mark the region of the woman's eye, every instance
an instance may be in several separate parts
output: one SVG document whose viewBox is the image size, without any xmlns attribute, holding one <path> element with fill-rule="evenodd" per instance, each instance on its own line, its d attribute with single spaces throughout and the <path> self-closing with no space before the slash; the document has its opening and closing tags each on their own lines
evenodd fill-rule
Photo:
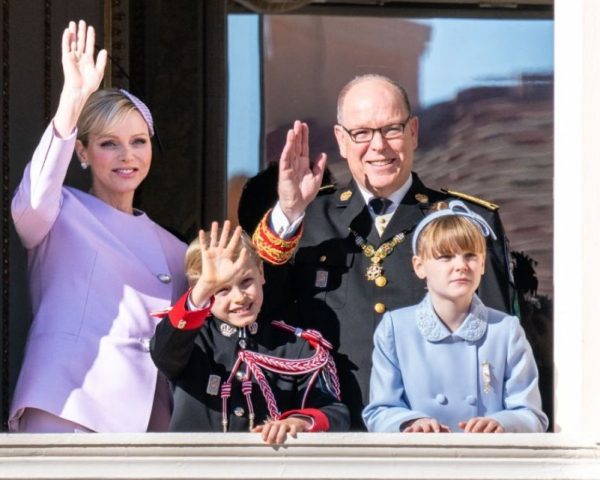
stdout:
<svg viewBox="0 0 600 480">
<path fill-rule="evenodd" d="M 114 145 L 116 144 L 112 141 L 104 141 L 100 143 L 100 146 L 103 148 L 108 148 L 116 146 Z"/>
<path fill-rule="evenodd" d="M 145 145 L 147 142 L 148 141 L 144 138 L 134 139 L 133 143 L 139 145 Z"/>
<path fill-rule="evenodd" d="M 215 294 L 215 296 L 224 296 L 228 294 L 230 290 L 226 288 L 222 288 L 224 289 L 218 290 Z"/>
</svg>

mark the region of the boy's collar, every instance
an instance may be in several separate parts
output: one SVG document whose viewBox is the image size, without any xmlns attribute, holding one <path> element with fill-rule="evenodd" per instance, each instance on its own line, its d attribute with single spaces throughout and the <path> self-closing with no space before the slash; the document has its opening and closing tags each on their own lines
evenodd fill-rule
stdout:
<svg viewBox="0 0 600 480">
<path fill-rule="evenodd" d="M 244 327 L 236 327 L 229 324 L 215 317 L 214 317 L 218 324 L 218 329 L 221 334 L 226 337 L 232 337 L 237 331 L 240 336 L 245 336 L 246 334 L 255 335 L 258 331 L 258 322 L 254 321 L 250 324 Z"/>
</svg>

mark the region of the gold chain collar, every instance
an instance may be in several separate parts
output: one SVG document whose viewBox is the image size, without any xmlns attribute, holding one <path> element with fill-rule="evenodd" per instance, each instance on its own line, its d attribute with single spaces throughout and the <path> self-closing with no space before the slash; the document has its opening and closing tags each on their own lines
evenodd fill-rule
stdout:
<svg viewBox="0 0 600 480">
<path fill-rule="evenodd" d="M 384 259 L 392 253 L 396 246 L 404 242 L 411 228 L 397 234 L 390 240 L 384 243 L 377 248 L 370 244 L 361 236 L 351 228 L 348 230 L 354 235 L 356 245 L 360 248 L 365 256 L 370 259 L 371 265 L 367 268 L 365 276 L 370 281 L 374 281 L 376 285 L 382 287 L 387 284 L 387 279 L 384 275 L 383 263 Z"/>
</svg>

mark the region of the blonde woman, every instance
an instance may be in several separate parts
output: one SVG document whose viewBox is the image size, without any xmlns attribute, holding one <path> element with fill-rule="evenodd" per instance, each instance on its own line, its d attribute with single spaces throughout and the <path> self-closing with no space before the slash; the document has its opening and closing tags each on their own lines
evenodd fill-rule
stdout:
<svg viewBox="0 0 600 480">
<path fill-rule="evenodd" d="M 29 282 L 34 318 L 30 330 L 23 364 L 11 407 L 9 426 L 13 432 L 138 432 L 167 429 L 172 401 L 167 382 L 154 366 L 149 353 L 149 341 L 157 324 L 149 312 L 167 307 L 185 291 L 186 280 L 182 269 L 186 245 L 133 207 L 134 192 L 148 174 L 152 158 L 151 140 L 154 130 L 152 117 L 147 107 L 137 98 L 123 90 L 97 91 L 103 76 L 107 55 L 102 49 L 94 60 L 94 29 L 82 22 L 70 22 L 62 36 L 62 58 L 64 84 L 56 114 L 43 135 L 12 201 L 12 215 L 16 229 L 28 255 Z M 75 150 L 82 168 L 89 169 L 92 187 L 86 192 L 62 185 Z"/>
</svg>

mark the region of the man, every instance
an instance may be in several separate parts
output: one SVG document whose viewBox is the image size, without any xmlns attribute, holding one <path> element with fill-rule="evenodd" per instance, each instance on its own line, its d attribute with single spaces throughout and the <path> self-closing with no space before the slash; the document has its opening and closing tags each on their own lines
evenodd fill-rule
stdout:
<svg viewBox="0 0 600 480">
<path fill-rule="evenodd" d="M 414 152 L 418 144 L 418 118 L 411 115 L 410 104 L 406 92 L 386 76 L 364 75 L 353 80 L 342 89 L 338 98 L 338 123 L 334 128 L 341 156 L 347 161 L 353 179 L 348 186 L 317 197 L 326 161 L 323 153 L 310 165 L 307 125 L 297 121 L 289 132 L 279 163 L 278 202 L 258 226 L 253 238 L 264 260 L 283 266 L 271 270 L 266 282 L 276 284 L 273 290 L 282 293 L 265 298 L 270 312 L 278 310 L 282 316 L 291 316 L 290 323 L 320 330 L 337 348 L 336 358 L 342 390 L 342 400 L 350 407 L 353 429 L 364 429 L 360 414 L 368 399 L 373 333 L 386 311 L 420 302 L 425 293 L 424 283 L 416 278 L 411 267 L 411 236 L 416 224 L 439 202 L 455 198 L 448 193 L 427 189 L 412 170 Z M 462 195 L 472 209 L 484 217 L 493 228 L 498 240 L 489 241 L 485 271 L 478 294 L 488 306 L 510 312 L 512 297 L 503 229 L 495 205 Z"/>
</svg>

